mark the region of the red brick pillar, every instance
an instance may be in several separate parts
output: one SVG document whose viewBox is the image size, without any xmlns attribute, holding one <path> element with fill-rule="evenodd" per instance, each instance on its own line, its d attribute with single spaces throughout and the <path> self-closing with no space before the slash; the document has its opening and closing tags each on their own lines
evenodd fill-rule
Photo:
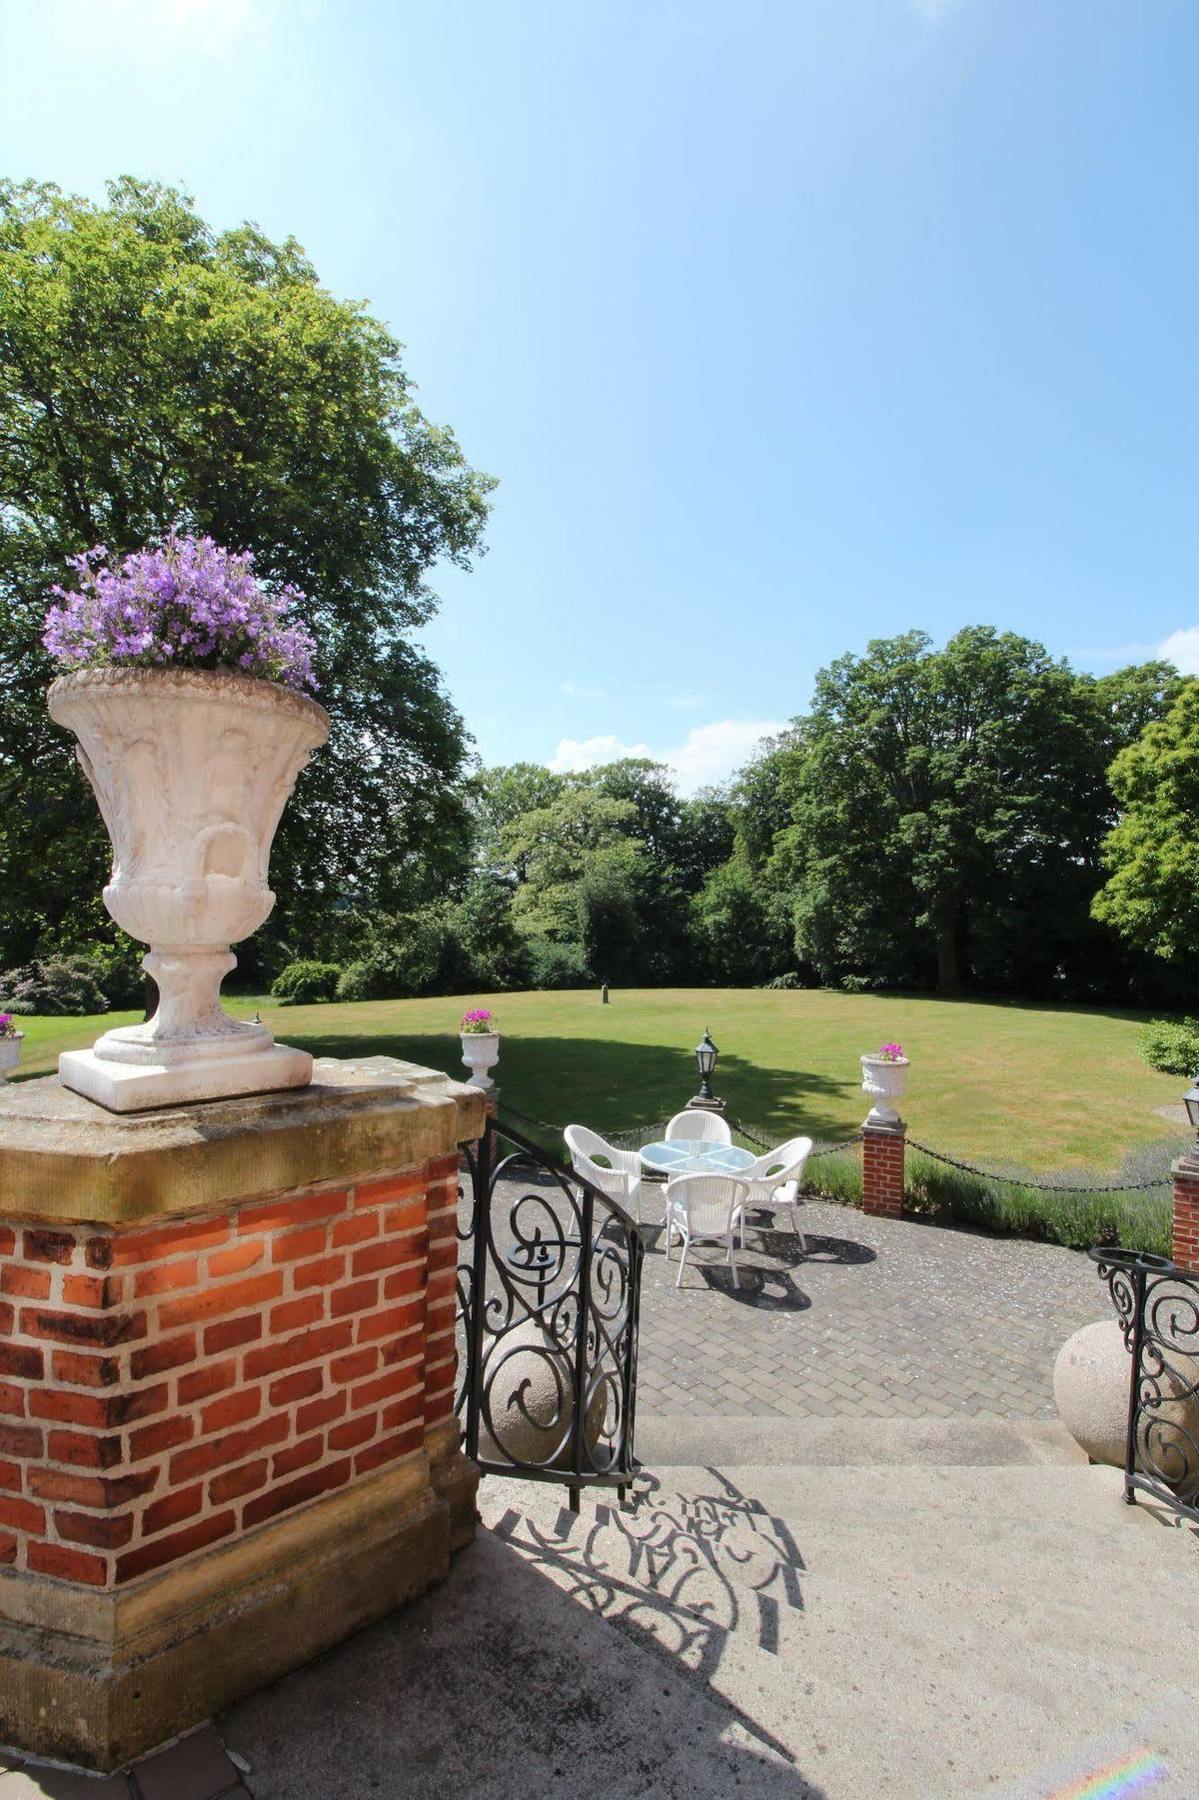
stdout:
<svg viewBox="0 0 1199 1800">
<path fill-rule="evenodd" d="M 863 1127 L 862 1154 L 862 1189 L 864 1214 L 899 1218 L 903 1208 L 905 1143 L 906 1127 L 901 1119 L 893 1122 L 873 1121 L 868 1118 Z"/>
<path fill-rule="evenodd" d="M 184 1729 L 321 1650 L 446 1574 L 449 1551 L 472 1535 L 475 1471 L 460 1454 L 454 1402 L 459 1137 L 480 1132 L 483 1109 L 468 1091 L 431 1072 L 375 1059 L 364 1065 L 319 1064 L 312 1089 L 117 1119 L 47 1080 L 8 1089 L 0 1108 L 0 1740 L 91 1767 L 110 1768 Z"/>
<path fill-rule="evenodd" d="M 1181 1268 L 1199 1273 L 1199 1164 L 1185 1157 L 1173 1164 L 1173 1259 Z"/>
</svg>

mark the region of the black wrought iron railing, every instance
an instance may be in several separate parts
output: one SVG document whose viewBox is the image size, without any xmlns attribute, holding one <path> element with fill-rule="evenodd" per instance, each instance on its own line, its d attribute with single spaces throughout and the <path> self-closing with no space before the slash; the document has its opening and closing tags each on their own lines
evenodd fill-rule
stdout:
<svg viewBox="0 0 1199 1800">
<path fill-rule="evenodd" d="M 464 1426 L 464 1449 L 485 1473 L 564 1482 L 575 1510 L 583 1486 L 627 1486 L 638 1468 L 634 1455 L 637 1347 L 643 1244 L 636 1222 L 615 1199 L 549 1158 L 536 1144 L 511 1127 L 490 1120 L 481 1141 L 463 1147 L 467 1168 L 461 1192 L 458 1281 L 459 1410 Z"/>
<path fill-rule="evenodd" d="M 1131 1505 L 1140 1489 L 1176 1512 L 1199 1521 L 1199 1277 L 1164 1257 L 1121 1249 L 1094 1248 L 1088 1252 L 1109 1289 L 1130 1357 L 1124 1498 Z"/>
</svg>

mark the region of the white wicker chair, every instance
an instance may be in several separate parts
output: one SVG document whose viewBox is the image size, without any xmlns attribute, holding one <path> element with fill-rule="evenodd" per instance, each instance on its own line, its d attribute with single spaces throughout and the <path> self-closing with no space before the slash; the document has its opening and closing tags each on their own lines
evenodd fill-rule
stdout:
<svg viewBox="0 0 1199 1800">
<path fill-rule="evenodd" d="M 680 1286 L 687 1255 L 693 1241 L 722 1241 L 726 1246 L 728 1263 L 732 1270 L 734 1287 L 739 1287 L 739 1276 L 735 1259 L 735 1234 L 742 1221 L 746 1185 L 741 1179 L 718 1175 L 682 1175 L 669 1180 L 666 1191 L 666 1257 L 668 1261 L 675 1234 L 680 1237 L 682 1246 L 676 1288 Z"/>
<path fill-rule="evenodd" d="M 570 1125 L 565 1129 L 564 1136 L 574 1170 L 635 1215 L 637 1223 L 641 1224 L 641 1203 L 645 1185 L 639 1151 L 621 1149 L 607 1142 L 600 1134 L 580 1125 Z"/>
<path fill-rule="evenodd" d="M 789 1208 L 792 1229 L 799 1236 L 801 1253 L 806 1254 L 806 1239 L 796 1220 L 795 1208 L 802 1203 L 798 1192 L 806 1161 L 812 1149 L 812 1139 L 807 1136 L 797 1136 L 762 1154 L 741 1177 L 747 1187 L 746 1211 L 753 1206 L 771 1209 L 784 1206 Z M 745 1217 L 743 1212 L 741 1224 L 741 1244 L 745 1243 Z"/>
<path fill-rule="evenodd" d="M 666 1126 L 665 1141 L 684 1140 L 731 1144 L 731 1130 L 722 1115 L 697 1108 L 682 1111 L 673 1116 Z"/>
</svg>

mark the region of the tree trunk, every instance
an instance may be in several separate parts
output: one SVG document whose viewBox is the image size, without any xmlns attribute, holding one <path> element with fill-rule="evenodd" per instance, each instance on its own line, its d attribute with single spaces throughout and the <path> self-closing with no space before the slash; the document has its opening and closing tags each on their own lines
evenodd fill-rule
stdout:
<svg viewBox="0 0 1199 1800">
<path fill-rule="evenodd" d="M 937 936 L 937 988 L 939 993 L 945 995 L 958 995 L 961 991 L 961 965 L 959 935 L 960 916 L 956 908 L 954 913 L 940 924 Z"/>
</svg>

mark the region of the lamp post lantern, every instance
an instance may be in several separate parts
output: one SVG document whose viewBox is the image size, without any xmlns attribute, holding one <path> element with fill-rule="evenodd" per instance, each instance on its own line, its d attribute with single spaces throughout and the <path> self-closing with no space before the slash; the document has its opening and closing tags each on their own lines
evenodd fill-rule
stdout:
<svg viewBox="0 0 1199 1800">
<path fill-rule="evenodd" d="M 711 1087 L 711 1079 L 719 1054 L 718 1048 L 714 1043 L 707 1029 L 697 1047 L 695 1053 L 701 1080 L 700 1091 L 696 1098 L 698 1102 L 709 1104 L 722 1104 L 715 1101 Z"/>
<path fill-rule="evenodd" d="M 1199 1074 L 1197 1074 L 1183 1098 L 1183 1102 L 1189 1123 L 1196 1135 L 1193 1144 L 1186 1153 L 1189 1162 L 1199 1162 Z"/>
</svg>

